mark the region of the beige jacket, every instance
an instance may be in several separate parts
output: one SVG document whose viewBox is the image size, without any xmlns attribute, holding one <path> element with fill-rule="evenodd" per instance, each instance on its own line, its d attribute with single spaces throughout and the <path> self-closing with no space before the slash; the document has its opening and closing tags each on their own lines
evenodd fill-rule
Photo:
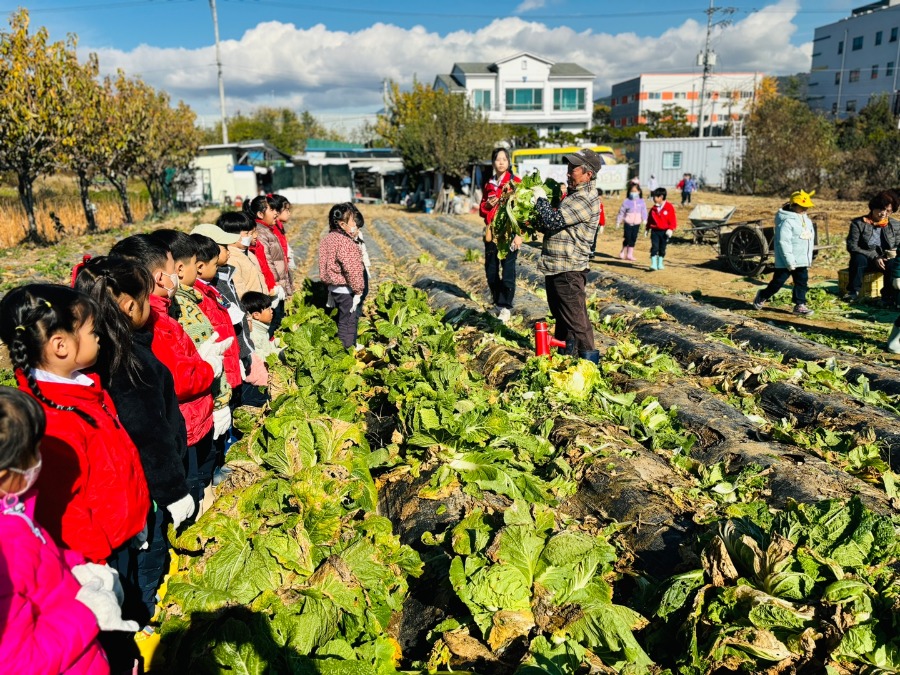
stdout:
<svg viewBox="0 0 900 675">
<path fill-rule="evenodd" d="M 230 254 L 228 263 L 236 269 L 232 279 L 239 299 L 248 291 L 253 291 L 263 293 L 267 293 L 265 281 L 256 256 L 250 255 L 246 251 L 234 246 L 229 246 L 228 249 Z"/>
</svg>

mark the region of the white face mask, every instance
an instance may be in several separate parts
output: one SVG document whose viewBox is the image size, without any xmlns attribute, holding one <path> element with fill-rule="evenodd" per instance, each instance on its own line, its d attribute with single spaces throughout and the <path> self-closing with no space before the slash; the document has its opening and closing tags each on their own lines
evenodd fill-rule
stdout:
<svg viewBox="0 0 900 675">
<path fill-rule="evenodd" d="M 252 237 L 242 237 L 240 241 L 241 245 L 245 247 L 249 247 L 252 243 Z"/>
<path fill-rule="evenodd" d="M 639 193 L 633 192 L 635 193 L 630 193 L 630 198 L 633 200 L 637 199 L 639 195 Z"/>
<path fill-rule="evenodd" d="M 24 486 L 18 491 L 14 493 L 6 493 L 3 498 L 18 497 L 24 494 L 33 487 L 37 479 L 41 469 L 42 461 L 39 451 L 37 457 L 37 463 L 33 466 L 25 470 L 9 467 L 7 471 L 20 474 L 24 476 L 25 482 Z"/>
</svg>

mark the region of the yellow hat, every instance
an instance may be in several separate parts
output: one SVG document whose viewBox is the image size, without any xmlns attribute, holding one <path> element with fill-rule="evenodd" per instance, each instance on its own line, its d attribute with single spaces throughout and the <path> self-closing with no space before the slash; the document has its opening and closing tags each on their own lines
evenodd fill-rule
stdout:
<svg viewBox="0 0 900 675">
<path fill-rule="evenodd" d="M 791 194 L 790 202 L 805 208 L 811 208 L 814 206 L 810 198 L 815 195 L 815 190 L 808 193 L 802 190 L 798 190 Z"/>
</svg>

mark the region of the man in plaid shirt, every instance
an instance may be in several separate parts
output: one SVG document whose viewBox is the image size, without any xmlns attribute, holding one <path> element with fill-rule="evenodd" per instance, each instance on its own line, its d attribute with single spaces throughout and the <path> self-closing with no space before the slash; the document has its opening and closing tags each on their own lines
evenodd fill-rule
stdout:
<svg viewBox="0 0 900 675">
<path fill-rule="evenodd" d="M 593 243 L 597 232 L 600 209 L 600 199 L 593 183 L 602 164 L 601 156 L 586 148 L 563 157 L 568 165 L 568 193 L 557 210 L 544 198 L 536 199 L 535 210 L 544 236 L 541 259 L 538 268 L 544 275 L 548 303 L 551 314 L 555 320 L 555 338 L 567 342 L 566 352 L 598 362 L 599 354 L 595 349 L 593 330 L 587 312 L 585 287 Z"/>
</svg>

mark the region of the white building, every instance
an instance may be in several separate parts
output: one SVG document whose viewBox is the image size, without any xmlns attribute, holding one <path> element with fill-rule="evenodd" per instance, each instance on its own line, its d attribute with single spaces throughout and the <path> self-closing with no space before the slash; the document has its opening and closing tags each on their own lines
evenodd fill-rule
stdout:
<svg viewBox="0 0 900 675">
<path fill-rule="evenodd" d="M 686 109 L 688 123 L 695 129 L 699 126 L 701 112 L 704 119 L 704 135 L 720 135 L 729 122 L 741 120 L 746 116 L 757 84 L 762 78 L 761 73 L 749 72 L 713 73 L 707 79 L 702 111 L 700 101 L 703 75 L 691 73 L 671 74 L 641 74 L 634 78 L 613 85 L 610 104 L 612 124 L 617 127 L 624 127 L 647 123 L 649 112 L 663 112 L 664 106 L 673 105 Z"/>
<path fill-rule="evenodd" d="M 594 74 L 574 63 L 556 63 L 525 51 L 493 63 L 454 63 L 451 73 L 435 76 L 434 89 L 465 95 L 473 107 L 484 111 L 489 122 L 530 126 L 536 129 L 541 138 L 555 131 L 565 131 L 577 134 L 591 127 Z"/>
<path fill-rule="evenodd" d="M 882 0 L 852 10 L 851 16 L 815 29 L 808 95 L 808 103 L 812 109 L 842 118 L 853 114 L 864 107 L 873 96 L 889 94 L 894 113 L 900 113 L 900 103 L 897 96 L 898 82 L 897 66 L 900 60 L 900 0 Z"/>
<path fill-rule="evenodd" d="M 192 194 L 181 196 L 183 201 L 190 203 L 203 202 L 221 203 L 255 196 L 261 191 L 271 191 L 273 178 L 276 172 L 290 171 L 290 156 L 263 140 L 252 140 L 226 144 L 202 145 L 193 163 L 195 178 Z"/>
</svg>

